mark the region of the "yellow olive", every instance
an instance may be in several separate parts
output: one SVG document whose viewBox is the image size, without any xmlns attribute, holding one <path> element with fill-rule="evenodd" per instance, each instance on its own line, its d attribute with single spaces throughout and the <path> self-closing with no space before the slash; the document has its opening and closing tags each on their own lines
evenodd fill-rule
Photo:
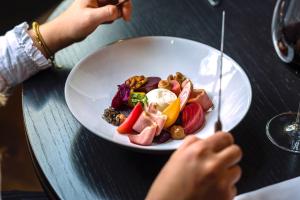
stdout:
<svg viewBox="0 0 300 200">
<path fill-rule="evenodd" d="M 186 136 L 184 132 L 184 130 L 182 126 L 181 126 L 176 125 L 172 126 L 170 130 L 170 134 L 172 138 L 173 139 L 178 140 L 182 139 Z"/>
</svg>

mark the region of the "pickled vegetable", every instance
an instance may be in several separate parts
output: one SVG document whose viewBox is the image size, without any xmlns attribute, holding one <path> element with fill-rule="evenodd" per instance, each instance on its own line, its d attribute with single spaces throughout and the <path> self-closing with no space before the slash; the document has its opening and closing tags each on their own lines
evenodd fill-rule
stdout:
<svg viewBox="0 0 300 200">
<path fill-rule="evenodd" d="M 176 125 L 172 126 L 170 130 L 170 134 L 172 139 L 178 140 L 182 139 L 186 136 L 184 130 L 182 126 L 181 126 Z"/>
<path fill-rule="evenodd" d="M 144 105 L 142 106 L 146 106 L 148 103 L 147 97 L 145 93 L 143 92 L 132 92 L 130 95 L 129 101 L 129 105 L 133 107 L 139 102 L 140 102 Z"/>
<path fill-rule="evenodd" d="M 168 107 L 167 106 L 163 112 L 163 114 L 167 116 L 167 119 L 165 123 L 164 128 L 167 128 L 174 124 L 178 117 L 180 112 L 180 101 L 178 97 L 174 102 L 172 102 Z"/>
<path fill-rule="evenodd" d="M 140 115 L 143 111 L 143 108 L 141 103 L 139 102 L 133 109 L 129 115 L 126 119 L 117 129 L 118 132 L 123 134 L 130 133 L 133 131 L 132 128 L 134 124 L 137 120 Z"/>
<path fill-rule="evenodd" d="M 167 142 L 170 138 L 171 140 L 171 136 L 170 133 L 164 130 L 161 131 L 163 132 L 159 133 L 161 134 L 155 137 L 155 142 L 159 144 Z"/>
<path fill-rule="evenodd" d="M 193 133 L 202 127 L 205 121 L 205 115 L 202 106 L 198 103 L 194 102 L 185 106 L 182 112 L 182 121 L 185 134 L 191 134 Z"/>
<path fill-rule="evenodd" d="M 158 88 L 158 84 L 161 79 L 160 77 L 147 77 L 147 81 L 144 85 L 134 91 L 140 92 L 144 92 L 147 93 L 152 90 Z"/>
</svg>

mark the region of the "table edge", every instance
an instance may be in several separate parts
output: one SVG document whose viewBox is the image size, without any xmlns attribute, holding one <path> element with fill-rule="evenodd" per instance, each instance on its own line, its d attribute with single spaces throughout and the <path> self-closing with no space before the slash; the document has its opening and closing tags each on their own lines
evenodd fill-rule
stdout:
<svg viewBox="0 0 300 200">
<path fill-rule="evenodd" d="M 25 122 L 24 109 L 24 101 L 23 86 L 22 84 L 21 91 L 21 98 L 23 119 L 24 127 L 25 127 L 24 132 L 26 140 L 26 142 L 30 156 L 34 169 L 35 172 L 46 194 L 49 198 L 50 199 L 54 200 L 58 200 L 61 199 L 55 191 L 54 189 L 47 178 L 40 165 L 39 164 L 38 160 L 37 160 L 33 150 L 31 146 L 30 140 L 28 136 L 28 130 Z"/>
</svg>

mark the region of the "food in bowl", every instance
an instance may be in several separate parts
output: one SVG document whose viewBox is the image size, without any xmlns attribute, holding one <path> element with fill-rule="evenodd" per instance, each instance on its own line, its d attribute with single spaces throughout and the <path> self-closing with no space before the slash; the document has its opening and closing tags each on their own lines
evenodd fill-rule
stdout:
<svg viewBox="0 0 300 200">
<path fill-rule="evenodd" d="M 104 111 L 103 117 L 108 123 L 117 126 L 117 131 L 121 134 L 126 134 L 132 143 L 145 146 L 155 143 L 164 143 L 171 139 L 182 139 L 186 136 L 194 133 L 203 127 L 205 123 L 205 115 L 214 105 L 204 89 L 198 89 L 193 87 L 192 81 L 179 72 L 174 75 L 169 75 L 164 81 L 159 77 L 132 76 L 119 86 L 118 84 L 118 89 L 111 102 L 111 106 Z"/>
</svg>

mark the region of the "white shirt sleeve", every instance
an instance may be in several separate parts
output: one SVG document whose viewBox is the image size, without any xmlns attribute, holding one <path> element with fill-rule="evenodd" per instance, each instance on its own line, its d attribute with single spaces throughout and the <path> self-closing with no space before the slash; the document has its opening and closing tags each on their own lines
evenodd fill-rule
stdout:
<svg viewBox="0 0 300 200">
<path fill-rule="evenodd" d="M 5 35 L 0 37 L 0 92 L 5 92 L 9 88 L 14 86 L 20 83 L 41 70 L 45 69 L 51 66 L 51 62 L 48 61 L 38 49 L 34 46 L 31 38 L 27 32 L 28 28 L 28 24 L 24 22 L 6 33 Z"/>
</svg>

